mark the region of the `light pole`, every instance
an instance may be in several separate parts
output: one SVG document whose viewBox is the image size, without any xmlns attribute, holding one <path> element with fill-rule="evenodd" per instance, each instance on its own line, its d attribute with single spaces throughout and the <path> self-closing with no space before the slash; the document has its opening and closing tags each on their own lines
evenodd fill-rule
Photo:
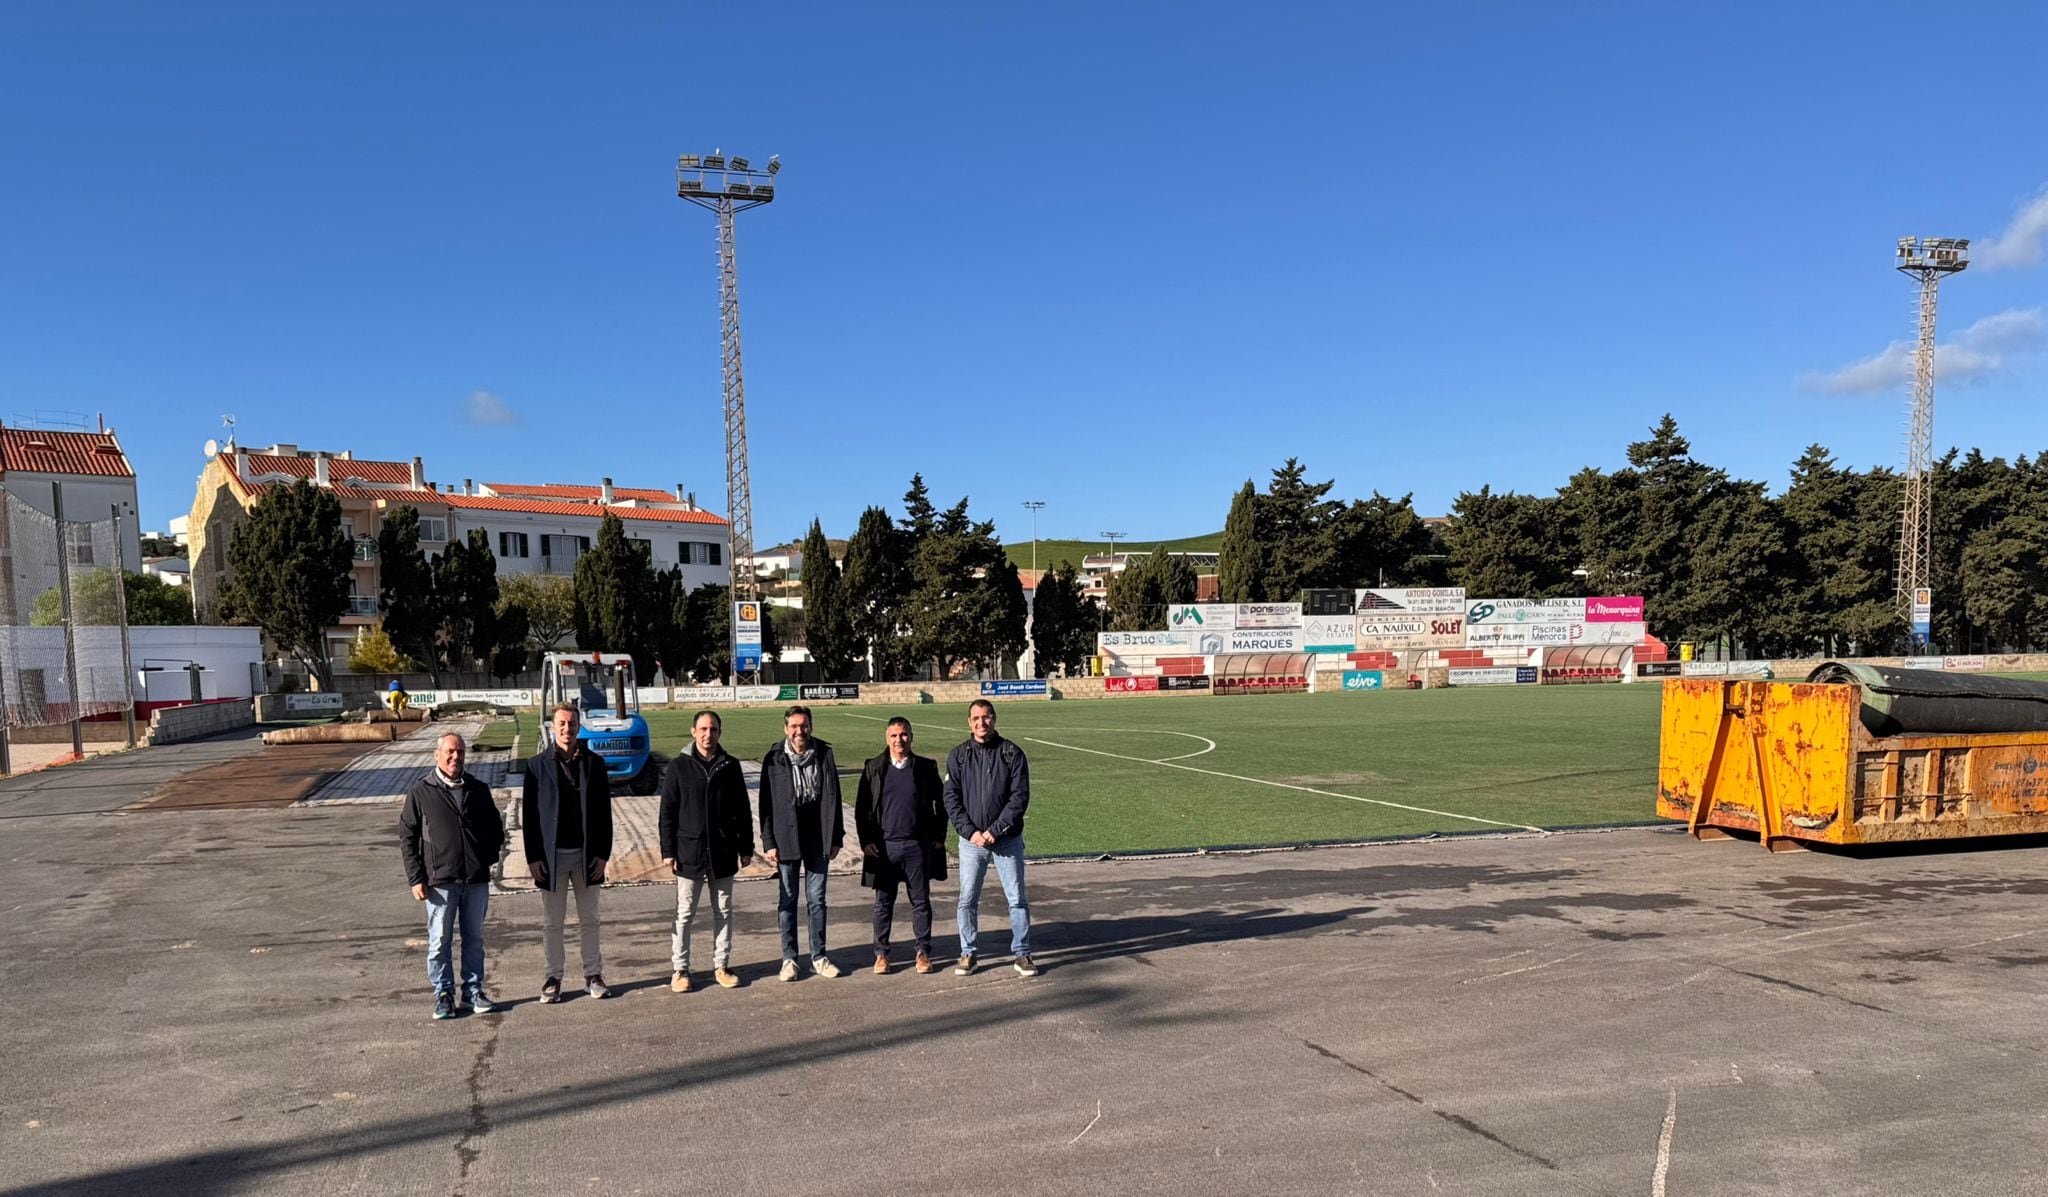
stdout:
<svg viewBox="0 0 2048 1197">
<path fill-rule="evenodd" d="M 1930 636 L 1931 586 L 1931 497 L 1926 479 L 1931 467 L 1931 430 L 1936 358 L 1935 336 L 1938 287 L 1942 277 L 1967 269 L 1969 241 L 1964 238 L 1900 238 L 1897 248 L 1897 269 L 1919 282 L 1919 320 L 1914 389 L 1909 416 L 1897 580 L 1897 601 L 1908 622 L 1909 642 L 1915 651 L 1925 651 Z"/>
<path fill-rule="evenodd" d="M 1023 506 L 1032 512 L 1032 568 L 1035 574 L 1037 568 L 1037 542 L 1036 521 L 1038 512 L 1046 506 L 1045 501 L 1035 500 L 1028 500 L 1021 502 Z"/>
<path fill-rule="evenodd" d="M 1112 532 L 1106 531 L 1099 534 L 1109 543 L 1111 557 L 1116 555 L 1116 541 L 1127 537 L 1127 533 L 1119 531 Z"/>
<path fill-rule="evenodd" d="M 715 150 L 709 155 L 680 154 L 677 165 L 677 195 L 716 215 L 721 295 L 721 346 L 730 546 L 730 601 L 760 600 L 761 592 L 755 566 L 749 458 L 747 447 L 734 222 L 735 213 L 773 202 L 776 191 L 774 180 L 782 168 L 778 157 L 771 157 L 763 169 L 754 169 L 749 159 Z M 738 681 L 738 624 L 732 623 L 735 677 Z M 758 670 L 748 673 L 758 680 Z"/>
</svg>

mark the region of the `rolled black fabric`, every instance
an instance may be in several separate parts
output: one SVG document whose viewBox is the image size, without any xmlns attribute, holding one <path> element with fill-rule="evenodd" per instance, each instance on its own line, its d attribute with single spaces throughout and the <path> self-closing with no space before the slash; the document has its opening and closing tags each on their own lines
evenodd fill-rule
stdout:
<svg viewBox="0 0 2048 1197">
<path fill-rule="evenodd" d="M 1874 736 L 1919 734 L 1981 734 L 2048 731 L 2048 682 L 1841 662 L 1826 662 L 1806 678 L 1811 683 L 1862 685 L 1862 721 Z"/>
</svg>

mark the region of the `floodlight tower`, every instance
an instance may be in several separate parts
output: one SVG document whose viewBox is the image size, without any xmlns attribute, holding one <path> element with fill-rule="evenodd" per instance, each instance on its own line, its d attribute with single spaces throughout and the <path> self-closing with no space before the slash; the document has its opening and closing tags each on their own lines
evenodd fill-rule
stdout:
<svg viewBox="0 0 2048 1197">
<path fill-rule="evenodd" d="M 774 178 L 782 168 L 778 156 L 771 156 L 764 170 L 753 169 L 748 159 L 715 151 L 707 155 L 683 154 L 677 164 L 677 195 L 716 214 L 721 293 L 721 338 L 730 546 L 730 599 L 734 602 L 761 598 L 755 564 L 744 396 L 734 225 L 735 213 L 770 203 L 775 197 Z"/>
<path fill-rule="evenodd" d="M 1927 475 L 1931 461 L 1937 300 L 1940 279 L 1967 268 L 1969 242 L 1965 238 L 1900 238 L 1896 253 L 1898 270 L 1919 282 L 1918 340 L 1913 397 L 1908 421 L 1903 506 L 1898 558 L 1897 601 L 1908 620 L 1914 648 L 1926 647 L 1927 631 L 1924 621 L 1914 621 L 1915 594 L 1930 587 L 1931 541 L 1931 502 L 1927 490 Z"/>
</svg>

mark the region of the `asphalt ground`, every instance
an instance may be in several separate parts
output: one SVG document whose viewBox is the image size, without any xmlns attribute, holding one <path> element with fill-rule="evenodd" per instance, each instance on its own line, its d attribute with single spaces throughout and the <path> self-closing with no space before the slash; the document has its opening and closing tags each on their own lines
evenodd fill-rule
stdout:
<svg viewBox="0 0 2048 1197">
<path fill-rule="evenodd" d="M 539 1006 L 538 895 L 495 896 L 489 917 L 491 986 L 506 1013 L 431 1022 L 419 909 L 402 884 L 390 806 L 35 816 L 6 824 L 8 1016 L 0 1020 L 0 1193 L 905 1192 L 909 1193 L 2018 1194 L 2048 1192 L 2048 1106 L 2039 1083 L 2048 1034 L 2048 867 L 2039 845 L 1961 852 L 1769 855 L 1749 842 L 1696 843 L 1665 829 L 1033 867 L 1030 876 L 1040 977 L 1026 981 L 1004 967 L 1003 904 L 992 878 L 983 908 L 985 974 L 777 980 L 772 886 L 741 884 L 737 956 L 746 985 L 673 996 L 666 988 L 671 888 L 648 886 L 606 892 L 608 977 L 622 997 Z M 835 877 L 833 926 L 842 965 L 867 964 L 866 891 Z M 938 891 L 940 956 L 953 954 L 950 882 Z"/>
</svg>

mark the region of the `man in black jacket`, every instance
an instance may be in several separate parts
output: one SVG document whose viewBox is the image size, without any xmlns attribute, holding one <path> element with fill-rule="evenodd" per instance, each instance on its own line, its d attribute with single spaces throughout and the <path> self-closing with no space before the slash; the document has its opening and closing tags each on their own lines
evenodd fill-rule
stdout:
<svg viewBox="0 0 2048 1197">
<path fill-rule="evenodd" d="M 1030 795 L 1028 763 L 1022 748 L 997 734 L 995 706 L 986 699 L 976 699 L 969 707 L 970 738 L 949 752 L 943 797 L 949 818 L 958 831 L 961 877 L 957 913 L 962 955 L 954 971 L 959 976 L 971 975 L 976 967 L 979 897 L 989 864 L 994 863 L 1009 907 L 1013 967 L 1020 976 L 1036 976 L 1039 972 L 1029 954 L 1030 922 L 1026 889 L 1023 826 Z"/>
<path fill-rule="evenodd" d="M 567 900 L 573 888 L 576 898 L 582 969 L 587 994 L 600 1000 L 612 994 L 603 979 L 599 898 L 612 850 L 613 830 L 612 807 L 605 761 L 579 740 L 580 711 L 565 702 L 554 709 L 550 722 L 551 742 L 527 763 L 522 794 L 522 843 L 536 885 L 543 891 L 543 938 L 545 977 L 539 1000 L 546 1005 L 560 1001 L 564 964 L 564 928 Z"/>
<path fill-rule="evenodd" d="M 740 980 L 729 968 L 731 954 L 733 877 L 754 855 L 752 823 L 740 762 L 720 747 L 721 720 L 713 711 L 703 710 L 693 720 L 691 749 L 681 754 L 666 768 L 659 789 L 659 827 L 662 861 L 678 878 L 677 916 L 672 937 L 672 992 L 690 991 L 690 932 L 698 904 L 709 891 L 714 940 L 714 978 L 721 987 L 736 987 Z"/>
<path fill-rule="evenodd" d="M 915 971 L 924 975 L 934 971 L 930 956 L 930 882 L 947 877 L 944 837 L 947 824 L 937 761 L 911 752 L 914 731 L 909 721 L 901 716 L 890 719 L 885 731 L 886 751 L 865 762 L 857 790 L 854 820 L 863 855 L 862 884 L 874 889 L 874 973 L 885 974 L 889 971 L 890 940 L 897 887 L 901 883 L 908 891 L 916 946 Z"/>
<path fill-rule="evenodd" d="M 841 848 L 844 840 L 842 792 L 831 745 L 812 736 L 811 712 L 804 706 L 793 706 L 785 713 L 785 739 L 764 755 L 759 782 L 759 822 L 767 861 L 778 868 L 779 898 L 778 912 L 783 961 L 779 978 L 785 982 L 798 980 L 797 892 L 800 878 L 808 916 L 812 969 L 817 975 L 830 978 L 844 975 L 828 956 L 826 938 L 828 864 Z"/>
<path fill-rule="evenodd" d="M 458 921 L 462 942 L 461 989 L 475 1013 L 488 1014 L 497 1008 L 484 992 L 485 947 L 483 929 L 492 870 L 506 842 L 504 823 L 487 785 L 465 772 L 466 746 L 460 734 L 445 733 L 436 741 L 436 769 L 413 784 L 405 796 L 399 819 L 401 849 L 413 898 L 426 903 L 429 947 L 428 976 L 436 994 L 435 1019 L 453 1018 L 458 1005 L 455 979 L 450 975 L 452 942 Z"/>
</svg>

